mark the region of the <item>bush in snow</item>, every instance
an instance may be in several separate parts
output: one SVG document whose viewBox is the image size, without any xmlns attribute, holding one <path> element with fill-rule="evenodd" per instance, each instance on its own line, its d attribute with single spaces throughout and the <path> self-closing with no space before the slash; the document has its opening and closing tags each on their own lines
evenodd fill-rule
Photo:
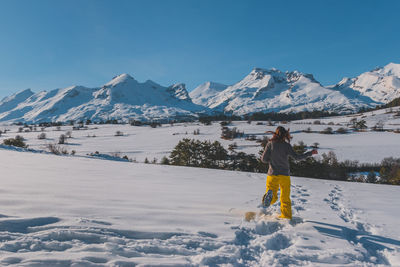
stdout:
<svg viewBox="0 0 400 267">
<path fill-rule="evenodd" d="M 27 147 L 26 143 L 24 142 L 24 138 L 22 136 L 18 135 L 14 138 L 4 139 L 3 142 L 4 145 L 25 148 Z"/>
<path fill-rule="evenodd" d="M 336 132 L 336 133 L 340 134 L 344 134 L 348 133 L 348 130 L 345 128 L 341 127 L 337 129 Z"/>
<path fill-rule="evenodd" d="M 161 123 L 153 122 L 151 122 L 150 125 L 152 128 L 161 127 Z"/>
<path fill-rule="evenodd" d="M 65 144 L 66 138 L 67 137 L 63 134 L 61 134 L 59 138 L 58 144 Z"/>
<path fill-rule="evenodd" d="M 56 155 L 62 155 L 60 154 L 67 155 L 68 153 L 68 151 L 64 148 L 56 144 L 47 144 L 47 148 L 49 151 L 50 152 Z"/>
<path fill-rule="evenodd" d="M 40 140 L 45 139 L 46 139 L 46 134 L 44 133 L 40 133 L 42 134 L 39 134 L 37 138 Z"/>
<path fill-rule="evenodd" d="M 384 183 L 392 184 L 396 185 L 400 185 L 400 158 L 396 158 L 390 157 L 383 160 L 382 159 L 380 172 L 381 182 Z"/>
<path fill-rule="evenodd" d="M 354 130 L 359 131 L 367 128 L 366 121 L 364 120 L 357 121 L 357 118 L 354 118 L 350 120 L 349 123 Z"/>
<path fill-rule="evenodd" d="M 229 127 L 223 126 L 221 129 L 222 133 L 221 134 L 221 138 L 223 139 L 230 140 L 236 138 L 240 138 L 244 136 L 244 132 L 239 131 L 236 127 L 233 127 L 231 130 Z"/>
<path fill-rule="evenodd" d="M 372 128 L 373 131 L 383 131 L 384 129 L 383 130 L 384 124 L 384 122 L 380 120 L 380 121 L 377 122 Z"/>
<path fill-rule="evenodd" d="M 207 117 L 200 117 L 199 120 L 199 122 L 205 124 L 203 125 L 207 125 L 207 126 L 212 124 L 212 122 L 211 118 Z"/>
<path fill-rule="evenodd" d="M 327 128 L 321 131 L 320 133 L 325 134 L 333 134 L 333 129 L 331 127 L 327 127 Z"/>
<path fill-rule="evenodd" d="M 312 148 L 314 149 L 318 149 L 318 148 L 320 144 L 318 142 L 314 142 L 316 143 L 313 143 Z"/>
<path fill-rule="evenodd" d="M 124 135 L 123 132 L 120 131 L 116 131 L 115 136 L 123 136 Z"/>
<path fill-rule="evenodd" d="M 375 172 L 374 171 L 370 171 L 367 176 L 366 181 L 366 182 L 371 183 L 376 183 L 377 181 L 377 176 Z"/>
<path fill-rule="evenodd" d="M 165 156 L 161 159 L 161 162 L 160 163 L 164 165 L 169 165 L 170 163 L 169 159 Z"/>
</svg>

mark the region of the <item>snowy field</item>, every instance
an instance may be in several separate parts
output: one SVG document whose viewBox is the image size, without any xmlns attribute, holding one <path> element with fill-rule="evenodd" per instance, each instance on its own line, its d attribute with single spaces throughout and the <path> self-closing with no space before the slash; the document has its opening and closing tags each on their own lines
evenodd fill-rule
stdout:
<svg viewBox="0 0 400 267">
<path fill-rule="evenodd" d="M 62 126 L 60 132 L 54 127 L 45 128 L 46 139 L 40 141 L 37 137 L 41 132 L 39 126 L 35 132 L 26 132 L 18 133 L 18 126 L 0 126 L 0 130 L 11 129 L 0 137 L 0 142 L 6 138 L 14 137 L 18 134 L 23 136 L 30 148 L 37 150 L 45 150 L 46 144 L 58 142 L 59 136 L 69 131 L 72 132 L 72 138 L 67 140 L 68 144 L 63 146 L 69 151 L 75 150 L 77 155 L 84 155 L 98 151 L 103 154 L 116 154 L 122 156 L 126 155 L 130 158 L 142 163 L 146 157 L 151 161 L 155 158 L 160 161 L 163 156 L 168 156 L 177 143 L 184 138 L 191 138 L 203 140 L 219 140 L 227 149 L 229 144 L 236 142 L 240 151 L 257 155 L 261 148 L 259 143 L 241 138 L 230 141 L 221 139 L 221 125 L 216 122 L 209 126 L 198 123 L 190 123 L 164 124 L 160 127 L 152 128 L 148 126 L 112 125 L 89 125 L 87 130 L 71 131 L 73 126 Z M 335 130 L 341 127 L 346 127 L 352 118 L 359 120 L 365 119 L 369 128 L 373 127 L 377 122 L 382 121 L 385 129 L 400 129 L 400 116 L 395 116 L 396 113 L 385 114 L 386 110 L 380 110 L 356 116 L 343 116 L 320 119 L 317 120 L 326 125 L 313 125 L 317 119 L 295 121 L 282 125 L 290 129 L 294 138 L 292 143 L 303 141 L 310 146 L 317 141 L 320 145 L 320 154 L 331 151 L 335 152 L 339 160 L 358 160 L 359 162 L 378 163 L 385 157 L 400 157 L 400 134 L 392 132 L 376 132 L 372 131 L 360 132 L 355 132 L 348 134 L 334 134 L 330 135 L 317 133 L 307 133 L 301 132 L 309 127 L 314 131 L 321 131 L 329 127 Z M 250 124 L 246 122 L 233 122 L 229 127 L 236 127 L 247 135 L 255 135 L 259 138 L 263 137 L 266 131 L 274 131 L 276 126 L 259 125 L 255 121 Z M 117 131 L 123 132 L 123 136 L 115 136 Z M 197 129 L 201 130 L 198 136 L 193 134 Z M 391 111 L 398 112 L 398 108 Z M 336 125 L 327 125 L 332 122 Z"/>
<path fill-rule="evenodd" d="M 265 175 L 249 173 L 111 161 L 78 157 L 22 152 L 0 149 L 1 186 L 0 197 L 0 265 L 31 266 L 297 266 L 400 266 L 400 231 L 398 225 L 399 217 L 397 209 L 400 204 L 400 187 L 396 186 L 350 183 L 292 177 L 292 197 L 294 217 L 292 221 L 279 220 L 274 217 L 279 210 L 276 203 L 266 215 L 258 215 L 255 220 L 248 222 L 244 220 L 244 214 L 249 211 L 259 212 L 257 206 L 265 189 Z"/>
</svg>

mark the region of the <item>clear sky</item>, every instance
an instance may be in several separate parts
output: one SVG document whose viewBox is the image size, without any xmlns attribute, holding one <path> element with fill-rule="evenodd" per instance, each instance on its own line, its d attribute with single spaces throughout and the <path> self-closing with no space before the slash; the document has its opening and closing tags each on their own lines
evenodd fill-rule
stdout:
<svg viewBox="0 0 400 267">
<path fill-rule="evenodd" d="M 31 87 L 34 92 L 73 85 L 100 86 L 117 74 L 128 73 L 141 82 L 150 79 L 165 86 L 178 82 L 185 82 L 189 91 L 207 80 L 231 84 L 241 79 L 255 67 L 270 68 L 274 67 L 284 71 L 295 70 L 312 74 L 324 85 L 334 84 L 345 76 L 351 77 L 391 62 L 400 63 L 400 1 L 338 0 L 299 1 L 235 0 L 141 0 L 67 0 L 1 0 L 0 5 L 0 97 Z"/>
</svg>

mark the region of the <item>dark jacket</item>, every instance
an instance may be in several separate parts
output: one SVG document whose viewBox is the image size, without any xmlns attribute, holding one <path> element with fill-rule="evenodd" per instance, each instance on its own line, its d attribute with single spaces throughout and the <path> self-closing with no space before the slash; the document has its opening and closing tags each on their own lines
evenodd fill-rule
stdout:
<svg viewBox="0 0 400 267">
<path fill-rule="evenodd" d="M 289 156 L 296 160 L 301 160 L 306 158 L 312 156 L 312 152 L 310 151 L 303 154 L 298 154 L 295 152 L 290 144 L 286 142 L 269 141 L 266 146 L 263 154 L 260 160 L 265 163 L 269 163 L 269 169 L 267 175 L 281 175 L 290 176 L 290 169 L 288 159 Z"/>
</svg>

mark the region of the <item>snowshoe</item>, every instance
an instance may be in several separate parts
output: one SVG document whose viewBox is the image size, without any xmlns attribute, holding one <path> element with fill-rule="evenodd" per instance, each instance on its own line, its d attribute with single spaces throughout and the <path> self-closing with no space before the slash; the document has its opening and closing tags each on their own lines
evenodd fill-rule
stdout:
<svg viewBox="0 0 400 267">
<path fill-rule="evenodd" d="M 273 195 L 273 191 L 272 190 L 268 190 L 267 193 L 265 193 L 262 199 L 262 204 L 264 208 L 268 208 L 270 206 L 272 199 Z"/>
</svg>

